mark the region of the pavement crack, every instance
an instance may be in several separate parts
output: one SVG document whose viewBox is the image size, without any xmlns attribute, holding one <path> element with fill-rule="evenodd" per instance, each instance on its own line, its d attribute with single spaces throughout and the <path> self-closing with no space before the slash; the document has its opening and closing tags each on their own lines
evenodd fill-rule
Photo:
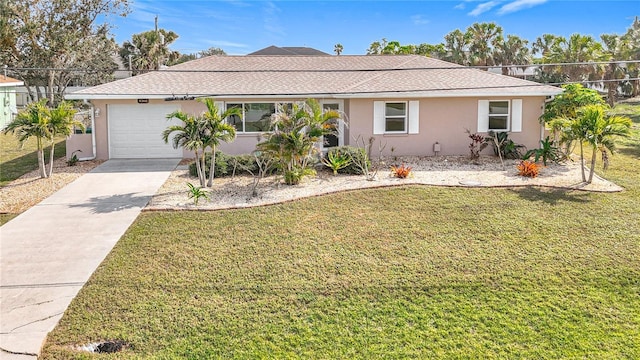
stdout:
<svg viewBox="0 0 640 360">
<path fill-rule="evenodd" d="M 10 310 L 10 312 L 23 308 L 45 304 L 54 302 L 54 300 L 49 300 L 45 301 L 31 304 L 28 304 L 20 306 L 15 307 Z"/>
<path fill-rule="evenodd" d="M 49 319 L 63 314 L 65 312 L 61 312 L 36 320 L 32 321 L 14 328 L 10 330 L 8 330 L 10 331 L 6 334 L 14 332 L 16 330 L 27 326 L 35 323 L 44 321 Z"/>
<path fill-rule="evenodd" d="M 8 350 L 4 348 L 0 347 L 0 351 L 14 355 L 21 355 L 37 357 L 39 355 L 35 353 L 23 352 L 19 352 Z"/>
</svg>

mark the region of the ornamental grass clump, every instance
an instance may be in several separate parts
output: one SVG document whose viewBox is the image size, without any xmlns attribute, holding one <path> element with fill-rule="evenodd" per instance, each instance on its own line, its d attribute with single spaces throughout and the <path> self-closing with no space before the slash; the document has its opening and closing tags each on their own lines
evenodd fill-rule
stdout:
<svg viewBox="0 0 640 360">
<path fill-rule="evenodd" d="M 540 169 L 540 165 L 534 162 L 527 160 L 522 160 L 524 161 L 520 161 L 516 167 L 518 170 L 518 174 L 521 176 L 534 178 L 538 176 Z"/>
</svg>

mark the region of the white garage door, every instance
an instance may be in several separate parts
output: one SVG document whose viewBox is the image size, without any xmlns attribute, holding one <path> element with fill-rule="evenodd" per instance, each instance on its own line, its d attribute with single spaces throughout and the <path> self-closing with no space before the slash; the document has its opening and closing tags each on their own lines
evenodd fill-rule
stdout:
<svg viewBox="0 0 640 360">
<path fill-rule="evenodd" d="M 167 114 L 179 110 L 179 106 L 172 104 L 137 104 L 133 105 L 108 105 L 109 144 L 110 158 L 182 158 L 182 148 L 174 149 L 170 143 L 166 145 L 162 139 L 162 133 L 168 126 L 182 123 L 177 119 L 170 120 L 166 119 Z"/>
</svg>

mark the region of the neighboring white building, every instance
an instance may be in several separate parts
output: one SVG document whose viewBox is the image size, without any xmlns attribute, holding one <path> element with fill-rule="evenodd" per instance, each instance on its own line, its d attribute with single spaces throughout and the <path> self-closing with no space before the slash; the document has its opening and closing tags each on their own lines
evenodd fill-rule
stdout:
<svg viewBox="0 0 640 360">
<path fill-rule="evenodd" d="M 10 123 L 17 112 L 16 95 L 16 87 L 23 85 L 23 82 L 16 79 L 5 76 L 0 76 L 0 130 L 3 129 Z"/>
</svg>

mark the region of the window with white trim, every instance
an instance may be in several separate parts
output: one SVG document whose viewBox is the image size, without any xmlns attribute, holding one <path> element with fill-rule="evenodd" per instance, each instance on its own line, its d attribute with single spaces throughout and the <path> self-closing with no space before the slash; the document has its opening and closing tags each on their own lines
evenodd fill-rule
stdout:
<svg viewBox="0 0 640 360">
<path fill-rule="evenodd" d="M 420 102 L 416 100 L 408 101 L 373 101 L 374 109 L 373 113 L 374 117 L 373 122 L 373 133 L 382 135 L 387 134 L 418 134 L 420 117 L 419 112 Z"/>
<path fill-rule="evenodd" d="M 385 102 L 385 133 L 406 133 L 407 125 L 407 102 Z"/>
<path fill-rule="evenodd" d="M 489 111 L 488 115 L 489 117 L 488 130 L 493 131 L 509 131 L 510 107 L 509 101 L 489 101 Z"/>
<path fill-rule="evenodd" d="M 522 132 L 523 112 L 523 99 L 513 99 L 509 100 L 478 100 L 478 132 L 498 131 L 499 132 L 503 131 L 518 132 Z"/>
</svg>

